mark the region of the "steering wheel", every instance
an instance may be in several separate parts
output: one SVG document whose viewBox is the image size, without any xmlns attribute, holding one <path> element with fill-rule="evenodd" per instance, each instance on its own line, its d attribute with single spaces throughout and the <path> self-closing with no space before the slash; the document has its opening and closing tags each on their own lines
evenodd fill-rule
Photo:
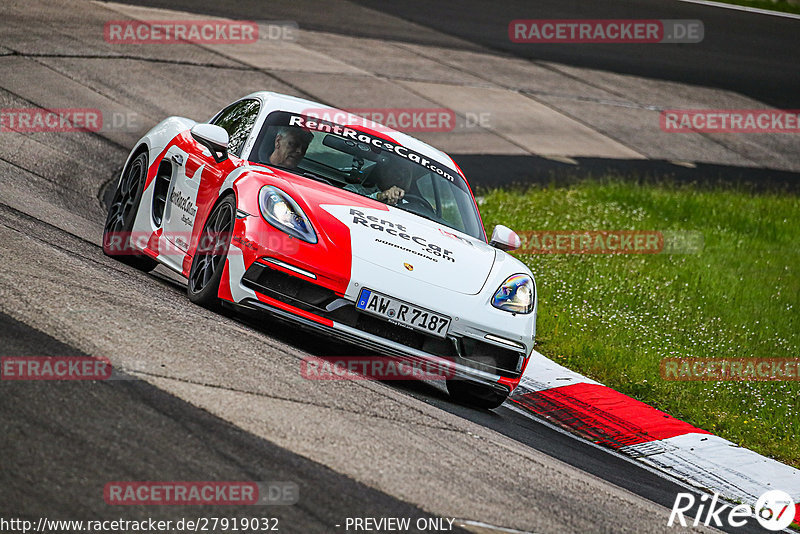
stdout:
<svg viewBox="0 0 800 534">
<path fill-rule="evenodd" d="M 422 215 L 430 214 L 436 216 L 436 212 L 429 202 L 421 196 L 414 194 L 406 193 L 398 203 L 398 205 L 403 205 L 404 208 L 415 213 L 415 207 L 420 208 L 421 212 L 417 212 Z"/>
</svg>

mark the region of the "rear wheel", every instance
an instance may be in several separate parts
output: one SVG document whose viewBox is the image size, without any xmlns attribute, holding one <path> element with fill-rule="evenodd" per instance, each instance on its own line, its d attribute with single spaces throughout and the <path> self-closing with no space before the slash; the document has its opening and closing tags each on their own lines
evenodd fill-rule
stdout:
<svg viewBox="0 0 800 534">
<path fill-rule="evenodd" d="M 219 288 L 229 247 L 231 242 L 235 218 L 235 200 L 233 195 L 228 195 L 218 202 L 210 214 L 200 235 L 197 248 L 192 262 L 187 289 L 188 296 L 191 301 L 204 307 L 217 311 L 221 311 L 221 303 L 218 297 Z"/>
<path fill-rule="evenodd" d="M 150 271 L 158 265 L 158 261 L 143 255 L 131 245 L 131 233 L 143 192 L 147 174 L 148 164 L 148 158 L 146 153 L 142 152 L 130 162 L 118 185 L 109 208 L 104 228 L 102 245 L 105 254 L 131 266 L 144 271 Z"/>
<path fill-rule="evenodd" d="M 493 409 L 499 407 L 507 398 L 509 394 L 499 392 L 492 388 L 469 382 L 462 380 L 453 379 L 447 381 L 447 386 L 450 396 L 457 402 L 485 409 Z"/>
</svg>

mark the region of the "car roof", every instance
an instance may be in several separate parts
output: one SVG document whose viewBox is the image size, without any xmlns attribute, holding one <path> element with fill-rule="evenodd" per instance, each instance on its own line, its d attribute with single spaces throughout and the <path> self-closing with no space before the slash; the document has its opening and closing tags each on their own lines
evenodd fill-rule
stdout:
<svg viewBox="0 0 800 534">
<path fill-rule="evenodd" d="M 307 113 L 311 110 L 318 114 L 322 114 L 327 111 L 334 113 L 347 113 L 349 111 L 301 98 L 269 91 L 259 91 L 248 95 L 241 99 L 260 99 L 268 109 L 279 110 L 297 113 Z M 437 161 L 457 171 L 461 176 L 465 178 L 459 167 L 449 155 L 409 135 L 386 126 L 367 119 L 360 119 L 361 121 L 355 128 L 362 126 L 379 132 L 408 148 L 417 152 L 422 155 Z"/>
</svg>

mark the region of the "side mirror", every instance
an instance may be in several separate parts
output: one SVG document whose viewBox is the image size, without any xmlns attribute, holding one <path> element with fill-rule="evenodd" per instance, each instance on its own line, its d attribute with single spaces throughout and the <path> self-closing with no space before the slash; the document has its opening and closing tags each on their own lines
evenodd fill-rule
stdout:
<svg viewBox="0 0 800 534">
<path fill-rule="evenodd" d="M 507 227 L 502 225 L 497 225 L 493 230 L 491 239 L 489 244 L 494 247 L 504 251 L 512 251 L 521 247 L 521 239 L 514 231 Z"/>
<path fill-rule="evenodd" d="M 227 131 L 221 127 L 216 125 L 202 123 L 196 125 L 191 128 L 190 132 L 193 138 L 200 144 L 208 148 L 217 163 L 225 160 L 228 156 L 228 151 L 229 136 Z"/>
</svg>

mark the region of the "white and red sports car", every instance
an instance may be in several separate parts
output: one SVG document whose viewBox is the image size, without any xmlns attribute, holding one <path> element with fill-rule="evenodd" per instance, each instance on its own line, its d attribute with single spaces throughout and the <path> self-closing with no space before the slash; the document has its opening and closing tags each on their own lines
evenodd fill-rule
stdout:
<svg viewBox="0 0 800 534">
<path fill-rule="evenodd" d="M 214 309 L 223 305 L 266 312 L 302 327 L 387 355 L 429 364 L 438 362 L 451 373 L 447 378 L 448 390 L 456 400 L 487 408 L 499 406 L 519 382 L 535 342 L 536 286 L 530 269 L 505 251 L 519 247 L 519 237 L 506 227 L 497 226 L 488 242 L 472 193 L 462 172 L 448 155 L 409 136 L 328 106 L 271 92 L 257 92 L 232 103 L 204 124 L 172 116 L 151 129 L 133 148 L 117 184 L 104 229 L 104 252 L 146 271 L 160 263 L 188 278 L 188 294 L 191 301 Z"/>
</svg>

